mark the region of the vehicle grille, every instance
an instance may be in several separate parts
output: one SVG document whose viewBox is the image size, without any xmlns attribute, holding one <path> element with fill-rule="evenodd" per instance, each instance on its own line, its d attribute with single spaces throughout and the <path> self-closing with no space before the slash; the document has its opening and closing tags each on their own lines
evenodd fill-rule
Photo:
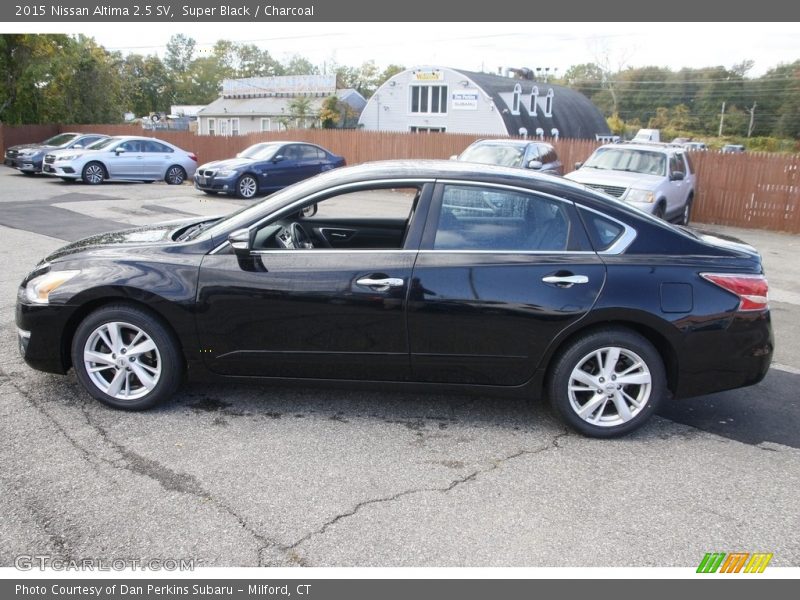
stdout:
<svg viewBox="0 0 800 600">
<path fill-rule="evenodd" d="M 619 198 L 623 196 L 627 189 L 626 187 L 613 186 L 607 185 L 603 185 L 587 184 L 587 187 L 589 187 L 605 193 L 609 195 L 614 197 Z"/>
<path fill-rule="evenodd" d="M 216 174 L 216 169 L 207 169 L 203 170 L 200 170 L 199 172 L 201 176 L 206 177 L 212 177 Z"/>
<path fill-rule="evenodd" d="M 50 164 L 54 163 L 55 157 L 53 154 L 47 154 L 44 159 L 44 161 L 45 163 Z"/>
</svg>

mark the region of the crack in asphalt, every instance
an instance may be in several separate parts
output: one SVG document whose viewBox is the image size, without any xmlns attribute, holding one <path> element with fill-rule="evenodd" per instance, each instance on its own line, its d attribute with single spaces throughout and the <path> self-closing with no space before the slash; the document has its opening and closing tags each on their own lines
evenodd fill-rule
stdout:
<svg viewBox="0 0 800 600">
<path fill-rule="evenodd" d="M 448 493 L 459 486 L 468 482 L 476 480 L 479 476 L 489 473 L 499 468 L 505 463 L 523 456 L 539 454 L 555 448 L 560 448 L 559 441 L 570 434 L 565 430 L 554 437 L 548 445 L 534 450 L 521 449 L 516 452 L 498 459 L 493 459 L 488 467 L 481 469 L 477 469 L 468 475 L 450 482 L 450 484 L 444 487 L 417 488 L 403 491 L 389 496 L 362 501 L 348 511 L 337 515 L 315 530 L 308 533 L 293 543 L 282 548 L 287 553 L 291 552 L 296 555 L 295 549 L 313 537 L 324 534 L 330 527 L 343 520 L 355 515 L 362 509 L 371 505 L 391 502 L 410 495 L 433 492 Z M 308 566 L 307 562 L 300 557 L 298 562 L 304 566 Z"/>
</svg>

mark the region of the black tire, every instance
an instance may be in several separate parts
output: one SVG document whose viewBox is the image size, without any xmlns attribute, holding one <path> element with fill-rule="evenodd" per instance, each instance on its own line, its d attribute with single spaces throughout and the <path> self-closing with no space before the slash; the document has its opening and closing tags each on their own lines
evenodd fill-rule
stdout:
<svg viewBox="0 0 800 600">
<path fill-rule="evenodd" d="M 588 333 L 574 340 L 561 350 L 554 361 L 547 384 L 547 393 L 551 406 L 569 426 L 588 437 L 609 438 L 624 435 L 642 426 L 656 411 L 667 393 L 665 369 L 660 354 L 647 339 L 635 332 L 622 328 L 603 328 Z M 614 365 L 601 365 L 597 358 L 597 352 L 605 360 L 614 355 L 615 350 L 620 351 Z M 649 381 L 649 383 L 633 383 L 633 381 Z M 631 384 L 622 382 L 623 377 Z M 580 410 L 586 411 L 584 415 L 579 414 Z"/>
<path fill-rule="evenodd" d="M 84 166 L 82 173 L 82 180 L 86 183 L 92 185 L 100 185 L 108 177 L 106 169 L 101 162 L 93 161 Z"/>
<path fill-rule="evenodd" d="M 156 317 L 146 310 L 127 304 L 111 304 L 103 307 L 89 314 L 79 325 L 73 338 L 71 349 L 72 362 L 78 379 L 89 394 L 101 402 L 115 408 L 134 411 L 147 409 L 171 397 L 182 383 L 184 367 L 177 340 L 170 330 Z M 155 349 L 136 353 L 134 349 L 144 342 L 151 342 Z M 102 369 L 90 373 L 85 362 L 90 361 Z M 115 337 L 119 342 L 114 348 L 107 345 L 105 341 L 113 341 Z M 145 337 L 137 337 L 140 331 Z M 111 333 L 112 329 L 117 332 L 116 336 Z M 101 360 L 91 358 L 101 356 Z M 143 383 L 149 379 L 149 385 Z M 89 350 L 95 354 L 88 355 Z"/>
<path fill-rule="evenodd" d="M 258 194 L 258 183 L 254 176 L 246 173 L 239 178 L 236 184 L 236 195 L 240 198 L 247 199 L 251 199 Z"/>
<path fill-rule="evenodd" d="M 186 179 L 187 175 L 185 170 L 179 165 L 171 165 L 167 170 L 164 179 L 167 184 L 174 185 L 181 185 Z"/>
<path fill-rule="evenodd" d="M 664 201 L 660 201 L 655 210 L 653 214 L 658 218 L 664 220 L 666 216 L 666 207 Z"/>
<path fill-rule="evenodd" d="M 210 190 L 202 190 L 205 194 L 214 196 L 218 194 L 218 191 Z"/>
<path fill-rule="evenodd" d="M 688 198 L 679 222 L 680 225 L 688 225 L 690 221 L 693 202 L 693 195 L 690 194 Z"/>
</svg>

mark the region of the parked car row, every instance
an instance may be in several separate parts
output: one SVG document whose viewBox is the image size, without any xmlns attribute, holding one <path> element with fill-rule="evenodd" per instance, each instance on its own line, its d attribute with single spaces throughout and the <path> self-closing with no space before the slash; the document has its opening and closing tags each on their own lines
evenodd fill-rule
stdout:
<svg viewBox="0 0 800 600">
<path fill-rule="evenodd" d="M 197 166 L 197 156 L 165 141 L 150 137 L 128 136 L 110 136 L 99 134 L 66 133 L 55 136 L 41 143 L 10 147 L 6 152 L 4 163 L 27 175 L 41 173 L 58 177 L 66 181 L 80 180 L 87 184 L 97 185 L 107 180 L 128 180 L 149 182 L 162 180 L 170 184 L 180 184 L 193 176 Z"/>
</svg>

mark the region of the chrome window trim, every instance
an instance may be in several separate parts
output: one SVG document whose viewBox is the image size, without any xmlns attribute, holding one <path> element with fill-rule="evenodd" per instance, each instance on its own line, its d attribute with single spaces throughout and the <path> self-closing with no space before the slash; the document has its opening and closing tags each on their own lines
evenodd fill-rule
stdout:
<svg viewBox="0 0 800 600">
<path fill-rule="evenodd" d="M 243 229 L 250 231 L 260 226 L 276 216 L 275 215 L 283 212 L 290 213 L 292 208 L 313 200 L 319 197 L 333 194 L 344 190 L 368 187 L 375 185 L 382 187 L 394 184 L 413 185 L 423 185 L 427 183 L 435 183 L 437 179 L 429 177 L 424 178 L 411 178 L 381 179 L 341 184 L 311 194 L 295 201 L 266 216 L 260 220 Z M 216 254 L 230 243 L 226 240 L 207 254 Z"/>
<path fill-rule="evenodd" d="M 596 252 L 599 256 L 606 256 L 623 254 L 636 238 L 638 234 L 637 230 L 625 223 L 607 214 L 592 208 L 586 206 L 578 203 L 577 208 L 580 210 L 585 210 L 594 213 L 623 227 L 623 233 L 608 249 Z"/>
</svg>

